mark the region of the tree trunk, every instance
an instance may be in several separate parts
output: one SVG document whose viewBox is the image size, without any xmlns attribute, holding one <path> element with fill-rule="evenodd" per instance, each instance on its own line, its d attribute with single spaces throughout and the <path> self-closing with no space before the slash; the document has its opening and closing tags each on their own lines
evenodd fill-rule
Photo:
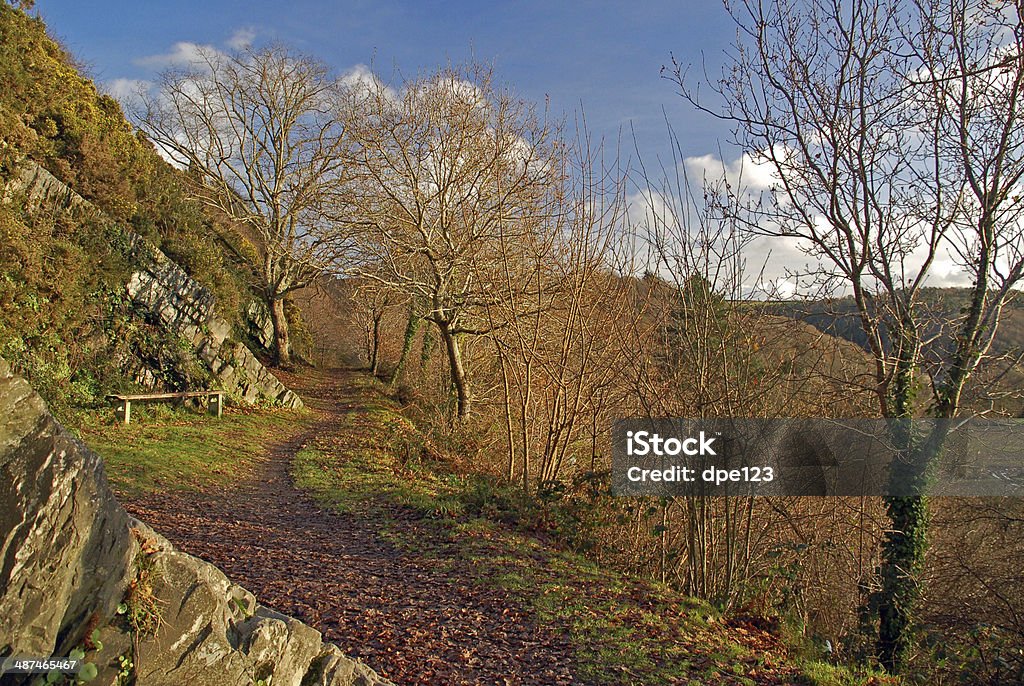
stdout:
<svg viewBox="0 0 1024 686">
<path fill-rule="evenodd" d="M 389 390 L 393 390 L 397 384 L 407 363 L 413 344 L 415 337 L 420 325 L 421 319 L 417 316 L 413 305 L 411 303 L 407 324 L 404 335 L 403 346 L 400 356 L 389 381 Z"/>
<path fill-rule="evenodd" d="M 877 648 L 880 664 L 891 673 L 899 673 L 912 643 L 912 629 L 913 613 L 920 591 L 918 575 L 924 558 L 928 517 L 926 499 L 919 496 L 886 498 L 887 513 L 892 525 L 883 542 L 881 572 L 881 593 L 882 601 L 879 605 L 879 630 Z"/>
<path fill-rule="evenodd" d="M 508 362 L 504 353 L 494 338 L 497 356 L 500 364 L 502 383 L 504 415 L 507 445 L 507 480 L 511 484 L 515 477 L 516 453 L 515 436 L 511 408 L 512 399 L 510 382 L 508 370 Z"/>
<path fill-rule="evenodd" d="M 274 361 L 277 366 L 283 368 L 290 367 L 292 363 L 290 353 L 289 327 L 286 315 L 283 297 L 271 297 L 269 304 L 270 315 L 274 331 Z"/>
<path fill-rule="evenodd" d="M 418 371 L 422 375 L 428 364 L 432 355 L 434 344 L 434 339 L 431 334 L 431 330 L 428 326 L 424 331 L 421 347 L 419 362 L 419 367 Z"/>
<path fill-rule="evenodd" d="M 380 351 L 381 337 L 380 333 L 383 311 L 379 313 L 374 313 L 372 323 L 371 344 L 370 357 L 369 361 L 370 365 L 370 373 L 374 376 L 378 375 L 380 364 Z"/>
<path fill-rule="evenodd" d="M 879 622 L 876 648 L 881 665 L 890 673 L 899 673 L 912 644 L 913 615 L 920 593 L 919 574 L 925 556 L 928 516 L 927 504 L 923 495 L 895 495 L 884 498 L 891 525 L 882 542 L 882 558 L 879 571 L 881 584 L 877 605 Z M 898 421 L 890 438 L 899 450 L 890 474 L 892 493 L 901 493 L 903 484 L 914 483 L 923 490 L 924 468 L 920 460 L 930 458 L 927 445 L 915 445 L 910 419 L 914 411 L 913 403 L 914 365 L 920 345 L 915 338 L 904 336 L 896 341 L 898 351 L 889 407 L 891 416 Z M 902 331 L 911 328 L 906 324 Z"/>
<path fill-rule="evenodd" d="M 448 359 L 451 381 L 457 395 L 457 418 L 460 422 L 468 417 L 471 403 L 468 381 L 463 363 L 457 334 L 451 332 L 450 323 L 438 323 L 439 333 L 444 343 Z"/>
</svg>

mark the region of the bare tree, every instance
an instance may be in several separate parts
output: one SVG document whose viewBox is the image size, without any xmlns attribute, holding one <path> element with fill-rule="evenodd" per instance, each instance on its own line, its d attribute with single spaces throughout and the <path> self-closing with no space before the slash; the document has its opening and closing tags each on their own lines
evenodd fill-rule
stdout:
<svg viewBox="0 0 1024 686">
<path fill-rule="evenodd" d="M 335 221 L 338 181 L 346 167 L 344 127 L 334 111 L 338 83 L 322 63 L 278 45 L 227 54 L 211 49 L 200 49 L 193 64 L 161 74 L 156 95 L 144 98 L 134 117 L 142 129 L 175 164 L 188 170 L 194 196 L 243 227 L 242 236 L 224 235 L 225 242 L 251 268 L 255 283 L 269 310 L 274 328 L 276 361 L 283 366 L 290 364 L 289 329 L 284 307 L 285 297 L 336 266 L 345 253 L 345 243 Z"/>
<path fill-rule="evenodd" d="M 1024 61 L 1024 34 L 1017 6 L 1009 2 L 901 2 L 897 0 L 830 1 L 742 0 L 729 8 L 738 26 L 738 43 L 721 79 L 709 85 L 724 99 L 723 110 L 711 110 L 678 65 L 673 76 L 687 100 L 735 124 L 738 144 L 758 162 L 768 164 L 777 177 L 775 186 L 742 214 L 751 229 L 759 234 L 797 238 L 821 265 L 816 276 L 851 293 L 875 365 L 874 390 L 880 415 L 891 418 L 952 417 L 960 412 L 963 389 L 989 349 L 1003 309 L 1024 268 L 1018 195 L 1024 164 L 1024 132 L 1017 109 Z M 891 526 L 883 541 L 879 585 L 872 601 L 878 613 L 878 655 L 884 667 L 899 670 L 910 646 L 910 622 L 919 591 L 918 576 L 926 545 L 927 505 L 923 496 L 887 498 Z M 936 323 L 929 321 L 923 293 L 938 260 L 953 260 L 971 280 L 966 306 Z M 946 423 L 937 423 L 935 431 L 918 441 L 906 432 L 898 436 L 912 470 L 893 473 L 918 487 L 927 476 L 922 466 L 943 441 Z M 915 397 L 922 382 L 930 393 L 927 403 Z M 932 335 L 939 325 L 948 335 Z"/>
<path fill-rule="evenodd" d="M 423 318 L 435 325 L 446 354 L 460 421 L 470 414 L 472 398 L 469 376 L 463 357 L 461 338 L 486 333 L 485 306 L 495 298 L 503 240 L 527 239 L 554 212 L 550 190 L 559 188 L 555 128 L 539 116 L 533 107 L 496 87 L 487 69 L 449 69 L 403 84 L 400 94 L 374 79 L 352 89 L 350 127 L 356 146 L 357 178 L 350 188 L 356 210 L 353 221 L 360 229 L 364 275 L 423 303 Z"/>
<path fill-rule="evenodd" d="M 620 240 L 625 211 L 624 183 L 614 164 L 609 168 L 603 158 L 603 146 L 591 142 L 581 116 L 575 143 L 562 154 L 572 164 L 559 199 L 562 210 L 527 242 L 515 234 L 501 237 L 501 278 L 487 314 L 498 362 L 508 456 L 506 473 L 510 481 L 519 476 L 524 487 L 559 483 L 566 472 L 594 469 L 609 416 L 626 385 L 616 381 L 622 370 L 619 363 L 622 337 L 615 334 L 629 323 L 628 283 L 612 274 L 615 243 Z"/>
<path fill-rule="evenodd" d="M 389 309 L 393 304 L 394 292 L 381 287 L 376 281 L 368 280 L 363 280 L 357 283 L 356 291 L 353 295 L 353 300 L 357 302 L 356 311 L 362 316 L 365 338 L 365 350 L 369 372 L 373 377 L 379 374 L 382 361 L 383 332 L 382 327 Z"/>
</svg>

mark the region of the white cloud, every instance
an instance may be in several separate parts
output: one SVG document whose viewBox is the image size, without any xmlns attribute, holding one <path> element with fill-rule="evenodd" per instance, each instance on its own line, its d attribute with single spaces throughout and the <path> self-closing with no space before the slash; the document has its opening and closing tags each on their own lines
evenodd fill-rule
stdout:
<svg viewBox="0 0 1024 686">
<path fill-rule="evenodd" d="M 441 97 L 456 103 L 463 103 L 481 109 L 487 109 L 489 104 L 482 89 L 475 84 L 469 81 L 452 77 L 438 79 L 427 85 L 425 89 Z"/>
<path fill-rule="evenodd" d="M 791 237 L 779 237 L 761 236 L 750 242 L 745 248 L 743 255 L 745 266 L 743 289 L 746 296 L 758 299 L 786 299 L 812 292 L 815 280 L 808 275 L 817 269 L 817 262 L 808 255 L 805 242 Z"/>
<path fill-rule="evenodd" d="M 967 287 L 971 285 L 972 280 L 965 270 L 950 257 L 951 256 L 938 257 L 933 263 L 929 271 L 930 278 L 927 285 L 939 287 Z"/>
<path fill-rule="evenodd" d="M 687 157 L 682 162 L 690 184 L 697 190 L 705 183 L 714 183 L 723 179 L 727 181 L 734 190 L 751 193 L 767 190 L 777 184 L 780 179 L 773 165 L 762 155 L 753 155 L 744 152 L 740 158 L 727 163 L 711 154 Z"/>
<path fill-rule="evenodd" d="M 388 102 L 397 103 L 399 99 L 398 93 L 392 88 L 384 83 L 367 65 L 361 63 L 353 66 L 342 75 L 340 80 L 342 85 L 367 97 L 373 94 L 382 93 Z"/>
<path fill-rule="evenodd" d="M 794 298 L 800 294 L 800 286 L 795 278 L 785 277 L 777 277 L 777 278 L 758 281 L 753 287 L 746 290 L 745 295 L 753 299 L 758 300 L 764 299 L 769 300 L 786 300 Z"/>
<path fill-rule="evenodd" d="M 136 65 L 150 68 L 161 69 L 172 67 L 188 67 L 205 61 L 204 56 L 212 52 L 220 52 L 211 46 L 200 45 L 195 43 L 183 41 L 174 44 L 169 52 L 161 54 L 151 55 L 134 60 Z"/>
<path fill-rule="evenodd" d="M 169 52 L 146 56 L 133 60 L 135 65 L 159 70 L 176 67 L 189 67 L 203 64 L 216 57 L 224 55 L 224 51 L 211 44 L 201 44 L 189 41 L 180 41 L 173 44 Z M 247 27 L 236 29 L 223 44 L 228 48 L 235 50 L 243 50 L 251 46 L 257 35 L 254 29 Z"/>
<path fill-rule="evenodd" d="M 760 273 L 746 281 L 746 291 L 753 297 L 767 297 L 818 296 L 826 273 L 834 272 L 834 267 L 808 251 L 808 241 L 788 237 L 761 236 L 751 242 L 745 249 L 746 274 Z M 973 280 L 955 256 L 950 245 L 940 246 L 929 268 L 924 284 L 929 287 L 969 287 Z M 900 264 L 897 260 L 890 263 L 896 279 L 914 279 L 927 258 L 927 246 L 922 243 L 907 254 Z M 849 289 L 844 279 L 839 279 L 831 284 L 836 290 L 830 294 L 836 295 L 849 294 Z M 826 225 L 823 217 L 815 217 L 820 229 Z"/>
<path fill-rule="evenodd" d="M 834 268 L 830 265 L 823 264 L 815 254 L 811 254 L 808 243 L 794 238 L 760 236 L 745 248 L 746 272 L 745 288 L 752 297 L 787 297 L 816 294 L 823 280 L 822 275 Z M 695 198 L 702 198 L 704 185 L 726 181 L 741 201 L 755 199 L 778 183 L 780 176 L 763 154 L 744 153 L 737 158 L 725 161 L 712 154 L 686 157 L 682 165 Z M 929 269 L 926 285 L 937 287 L 962 287 L 970 284 L 971 279 L 956 259 L 948 246 L 941 246 Z M 926 259 L 928 246 L 922 241 L 898 264 L 891 264 L 897 278 L 914 278 Z M 814 216 L 817 229 L 825 236 L 830 229 L 824 217 Z M 835 282 L 842 292 L 845 284 Z M 785 154 L 785 150 L 777 150 L 775 154 Z"/>
<path fill-rule="evenodd" d="M 103 91 L 116 99 L 124 105 L 130 107 L 132 104 L 137 102 L 142 95 L 150 91 L 153 85 L 152 81 L 141 79 L 119 78 L 104 82 L 100 85 Z"/>
<path fill-rule="evenodd" d="M 646 227 L 649 232 L 664 233 L 666 230 L 677 234 L 679 227 L 676 204 L 675 200 L 658 191 L 648 188 L 626 196 L 627 205 L 626 220 L 631 227 Z"/>
<path fill-rule="evenodd" d="M 180 170 L 185 170 L 189 166 L 177 157 L 164 146 L 158 143 L 154 143 L 154 146 L 158 154 L 167 162 L 172 166 Z"/>
<path fill-rule="evenodd" d="M 228 47 L 234 50 L 243 50 L 251 46 L 256 38 L 257 32 L 252 27 L 244 27 L 236 30 L 229 38 L 226 43 Z"/>
<path fill-rule="evenodd" d="M 379 79 L 367 65 L 361 63 L 353 66 L 342 75 L 341 82 L 345 85 L 350 87 L 363 86 L 367 87 L 379 85 L 381 83 Z"/>
</svg>

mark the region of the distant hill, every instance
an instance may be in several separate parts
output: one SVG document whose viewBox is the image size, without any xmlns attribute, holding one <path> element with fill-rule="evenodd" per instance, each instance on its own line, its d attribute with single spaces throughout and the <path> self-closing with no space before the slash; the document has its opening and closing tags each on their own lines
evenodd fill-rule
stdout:
<svg viewBox="0 0 1024 686">
<path fill-rule="evenodd" d="M 686 376 L 695 368 L 704 368 L 710 377 L 731 376 L 729 393 L 737 399 L 727 411 L 756 416 L 874 416 L 878 411 L 871 377 L 872 367 L 869 355 L 855 343 L 777 310 L 773 304 L 756 301 L 732 300 L 714 292 L 700 277 L 692 277 L 681 284 L 673 284 L 652 274 L 643 278 L 617 277 L 628 281 L 643 312 L 643 323 L 657 339 L 650 342 L 653 350 L 664 349 L 663 372 L 669 376 L 680 373 L 679 385 L 687 386 Z M 704 331 L 687 331 L 688 309 L 701 321 L 706 316 L 701 309 L 711 307 L 715 324 L 697 324 Z M 675 407 L 670 411 L 693 411 L 693 407 Z M 702 348 L 705 360 L 692 359 Z"/>
<path fill-rule="evenodd" d="M 772 303 L 772 309 L 779 314 L 805 321 L 826 333 L 847 339 L 867 349 L 866 339 L 861 328 L 853 298 L 847 297 L 825 300 L 797 300 Z M 957 320 L 968 303 L 969 293 L 967 289 L 924 289 L 923 294 L 923 304 L 931 319 L 930 329 L 926 335 L 932 335 L 941 331 L 940 323 L 945 325 L 946 334 L 949 328 L 948 324 Z M 995 346 L 1001 352 L 1024 348 L 1024 303 L 1011 301 L 1004 312 L 1004 318 L 996 337 Z"/>
<path fill-rule="evenodd" d="M 980 370 L 972 391 L 968 396 L 968 406 L 977 411 L 996 410 L 1018 416 L 1024 408 L 1024 400 L 1017 397 L 1024 385 L 1024 367 L 1016 363 L 1024 350 L 1024 303 L 1015 299 L 1006 306 L 990 352 L 993 359 Z M 771 304 L 770 310 L 782 316 L 809 324 L 822 333 L 840 338 L 855 344 L 867 352 L 868 346 L 852 297 L 834 299 L 779 302 Z M 947 355 L 951 347 L 950 337 L 969 300 L 968 289 L 944 288 L 924 289 L 923 298 L 925 317 L 923 335 L 930 340 L 929 348 L 936 357 Z"/>
</svg>

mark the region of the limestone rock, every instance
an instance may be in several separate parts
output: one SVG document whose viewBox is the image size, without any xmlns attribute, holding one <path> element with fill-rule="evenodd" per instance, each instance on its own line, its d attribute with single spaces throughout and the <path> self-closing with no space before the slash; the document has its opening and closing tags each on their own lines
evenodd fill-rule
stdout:
<svg viewBox="0 0 1024 686">
<path fill-rule="evenodd" d="M 98 458 L 63 430 L 47 412 L 40 398 L 0 359 L 0 657 L 14 651 L 33 656 L 65 654 L 83 639 L 82 631 L 93 613 L 111 615 L 124 593 L 126 574 L 134 551 L 128 533 L 128 516 L 112 497 Z"/>
<path fill-rule="evenodd" d="M 4 190 L 3 199 L 6 203 L 15 192 L 22 192 L 31 207 L 45 207 L 56 211 L 70 210 L 76 212 L 87 212 L 94 211 L 90 203 L 42 167 L 24 159 L 18 166 L 13 180 Z"/>
<path fill-rule="evenodd" d="M 245 318 L 249 327 L 249 336 L 267 351 L 272 350 L 275 342 L 273 325 L 268 308 L 260 301 L 252 299 L 245 310 Z"/>
<path fill-rule="evenodd" d="M 179 551 L 145 525 L 130 517 L 117 503 L 107 483 L 100 458 L 66 432 L 47 412 L 42 400 L 0 358 L 0 656 L 63 657 L 97 631 L 102 648 L 88 651 L 86 659 L 100 669 L 95 685 L 114 685 L 122 668 L 118 657 L 130 658 L 137 686 L 253 684 L 267 678 L 275 686 L 387 686 L 388 682 L 321 639 L 319 631 L 259 605 L 252 594 L 233 583 L 216 567 Z M 144 568 L 162 619 L 156 635 L 141 638 L 136 652 L 125 616 L 117 613 L 131 583 L 139 579 Z"/>
<path fill-rule="evenodd" d="M 160 322 L 161 326 L 187 340 L 218 379 L 221 389 L 251 405 L 262 400 L 292 408 L 302 407 L 302 400 L 268 372 L 247 347 L 231 337 L 230 325 L 216 314 L 213 294 L 192 279 L 168 257 L 137 235 L 130 234 L 129 243 L 140 267 L 131 277 L 127 286 L 128 294 L 136 305 Z"/>
<path fill-rule="evenodd" d="M 232 338 L 230 324 L 216 314 L 214 295 L 191 277 L 164 253 L 137 234 L 123 227 L 111 226 L 109 231 L 125 240 L 138 266 L 126 285 L 127 293 L 137 307 L 167 330 L 182 338 L 192 346 L 198 358 L 211 368 L 221 390 L 249 405 L 265 402 L 291 408 L 302 407 L 302 400 L 267 371 L 246 346 Z M 5 201 L 18 192 L 23 194 L 31 207 L 44 208 L 49 211 L 99 214 L 98 210 L 64 183 L 34 162 L 23 159 L 13 180 L 2 190 Z M 128 369 L 140 381 L 154 378 L 144 370 Z"/>
</svg>

